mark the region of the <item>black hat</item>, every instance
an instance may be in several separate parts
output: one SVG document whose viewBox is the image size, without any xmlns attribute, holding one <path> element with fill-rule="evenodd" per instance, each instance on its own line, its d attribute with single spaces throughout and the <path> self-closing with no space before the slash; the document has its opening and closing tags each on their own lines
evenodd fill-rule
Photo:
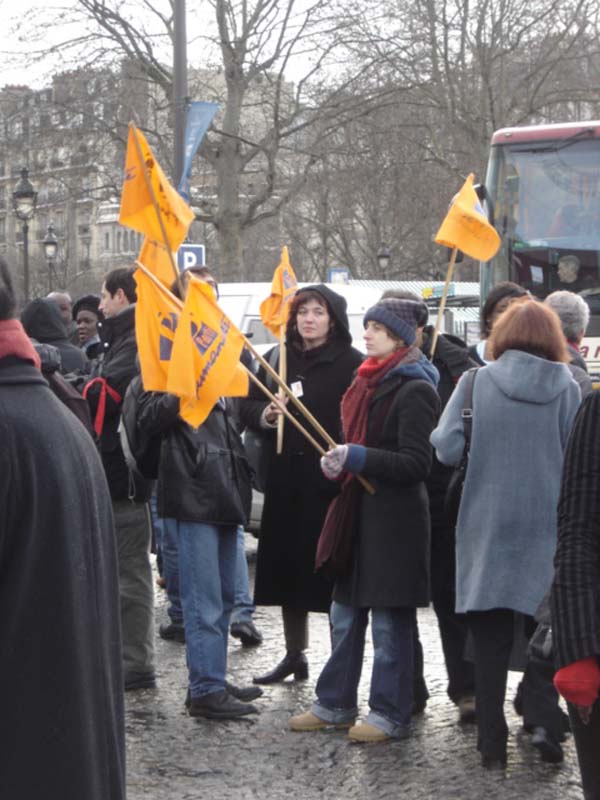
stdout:
<svg viewBox="0 0 600 800">
<path fill-rule="evenodd" d="M 393 298 L 386 298 L 381 300 L 366 312 L 363 321 L 365 327 L 369 320 L 380 322 L 395 336 L 401 339 L 407 344 L 414 343 L 417 329 L 421 324 L 423 312 L 422 303 L 407 299 Z"/>
<path fill-rule="evenodd" d="M 86 309 L 98 316 L 100 315 L 99 309 L 100 301 L 99 295 L 89 294 L 81 297 L 74 303 L 72 310 L 72 316 L 73 320 L 76 320 L 79 310 Z"/>
</svg>

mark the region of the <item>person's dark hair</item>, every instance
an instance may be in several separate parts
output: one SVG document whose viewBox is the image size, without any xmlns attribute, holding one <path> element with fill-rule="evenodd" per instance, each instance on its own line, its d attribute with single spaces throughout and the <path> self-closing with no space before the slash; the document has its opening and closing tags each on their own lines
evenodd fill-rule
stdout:
<svg viewBox="0 0 600 800">
<path fill-rule="evenodd" d="M 546 305 L 535 300 L 524 298 L 515 301 L 500 317 L 494 326 L 489 339 L 489 346 L 494 359 L 498 359 L 507 350 L 519 350 L 555 362 L 569 362 L 569 357 L 564 336 L 558 315 Z"/>
<path fill-rule="evenodd" d="M 4 321 L 13 318 L 16 305 L 11 276 L 6 261 L 0 257 L 0 277 L 3 285 L 0 288 L 0 320 Z"/>
<path fill-rule="evenodd" d="M 391 298 L 411 300 L 419 304 L 421 312 L 421 315 L 418 322 L 418 327 L 425 327 L 427 324 L 429 316 L 428 308 L 423 299 L 413 292 L 393 289 L 388 289 L 381 296 L 380 300 Z"/>
<path fill-rule="evenodd" d="M 122 289 L 130 304 L 135 303 L 137 299 L 136 288 L 136 283 L 134 277 L 134 268 L 117 268 L 109 272 L 105 277 L 104 282 L 106 289 L 112 297 L 115 295 L 118 289 Z"/>
<path fill-rule="evenodd" d="M 183 283 L 186 290 L 188 281 L 185 276 L 191 274 L 206 282 L 208 278 L 213 280 L 215 284 L 215 290 L 218 301 L 219 295 L 218 283 L 212 270 L 206 266 L 200 267 L 190 267 L 182 272 L 179 280 L 174 280 L 170 287 L 171 293 L 175 295 L 178 299 L 183 300 L 180 289 L 180 283 Z"/>
<path fill-rule="evenodd" d="M 301 348 L 303 344 L 302 338 L 298 332 L 297 327 L 297 317 L 299 308 L 303 305 L 311 301 L 315 301 L 326 309 L 330 318 L 330 326 L 328 336 L 328 341 L 337 334 L 337 323 L 331 308 L 323 296 L 318 292 L 311 289 L 298 291 L 291 301 L 286 331 L 286 338 L 289 343 Z"/>
<path fill-rule="evenodd" d="M 491 332 L 491 327 L 490 320 L 496 306 L 501 301 L 506 298 L 515 298 L 528 296 L 529 294 L 527 290 L 515 283 L 510 281 L 506 281 L 496 284 L 489 293 L 483 306 L 481 314 L 480 327 L 481 335 L 484 339 L 489 337 Z"/>
</svg>

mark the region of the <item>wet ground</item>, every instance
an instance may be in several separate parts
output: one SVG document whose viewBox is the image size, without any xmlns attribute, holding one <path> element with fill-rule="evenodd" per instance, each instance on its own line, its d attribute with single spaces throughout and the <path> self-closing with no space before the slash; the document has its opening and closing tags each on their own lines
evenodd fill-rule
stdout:
<svg viewBox="0 0 600 800">
<path fill-rule="evenodd" d="M 445 695 L 446 680 L 435 617 L 430 609 L 419 613 L 421 637 L 425 651 L 425 673 L 431 697 L 424 714 L 415 719 L 411 740 L 365 745 L 349 742 L 342 731 L 330 731 L 299 734 L 287 730 L 288 717 L 311 706 L 314 684 L 329 652 L 328 622 L 322 614 L 311 617 L 310 672 L 309 681 L 265 687 L 265 695 L 256 702 L 262 713 L 251 721 L 219 722 L 192 719 L 185 713 L 186 672 L 184 646 L 156 638 L 158 688 L 126 694 L 128 800 L 349 800 L 353 799 L 459 800 L 580 800 L 582 796 L 572 739 L 565 744 L 565 762 L 561 767 L 541 763 L 508 700 L 506 710 L 510 729 L 509 764 L 505 774 L 489 773 L 481 768 L 476 747 L 476 726 L 459 725 L 456 710 Z M 280 615 L 277 609 L 258 609 L 254 619 L 264 636 L 263 646 L 244 650 L 236 640 L 230 639 L 229 660 L 230 678 L 238 684 L 250 683 L 252 676 L 268 670 L 283 656 Z M 366 713 L 371 653 L 368 649 L 360 690 L 361 708 Z M 166 618 L 164 592 L 157 590 L 156 626 Z M 520 675 L 511 672 L 508 699 L 512 697 Z M 256 540 L 247 537 L 251 569 Z"/>
</svg>

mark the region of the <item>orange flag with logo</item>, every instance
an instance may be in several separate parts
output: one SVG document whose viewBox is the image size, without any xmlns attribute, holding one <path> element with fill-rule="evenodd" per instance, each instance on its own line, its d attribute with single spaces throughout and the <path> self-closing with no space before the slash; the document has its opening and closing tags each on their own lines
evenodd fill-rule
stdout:
<svg viewBox="0 0 600 800">
<path fill-rule="evenodd" d="M 168 251 L 164 245 L 146 237 L 141 248 L 138 260 L 164 285 L 168 288 L 172 285 L 175 279 L 175 275 Z M 176 259 L 176 254 L 173 252 L 173 259 Z"/>
<path fill-rule="evenodd" d="M 141 269 L 137 269 L 134 274 L 137 285 L 137 300 L 135 312 L 135 327 L 143 386 L 146 391 L 166 391 L 174 338 L 178 323 L 180 310 Z"/>
<path fill-rule="evenodd" d="M 495 255 L 500 246 L 500 238 L 498 233 L 488 220 L 473 186 L 474 175 L 470 174 L 467 178 L 464 185 L 454 199 L 446 216 L 434 239 L 436 243 L 460 250 L 470 257 L 483 261 L 487 261 Z"/>
<path fill-rule="evenodd" d="M 289 314 L 290 302 L 297 291 L 298 285 L 296 277 L 289 260 L 288 248 L 283 246 L 280 263 L 275 272 L 273 277 L 270 296 L 261 303 L 260 313 L 263 324 L 278 338 L 282 328 L 286 325 Z"/>
<path fill-rule="evenodd" d="M 191 277 L 185 302 L 174 339 L 166 391 L 181 397 L 180 415 L 193 427 L 197 427 L 203 423 L 221 396 L 245 396 L 248 392 L 248 376 L 239 361 L 245 338 L 218 306 L 212 288 L 207 284 Z"/>
<path fill-rule="evenodd" d="M 170 184 L 152 152 L 144 136 L 134 125 L 130 122 L 119 220 L 120 224 L 127 226 L 144 234 L 155 241 L 165 242 L 153 200 L 153 194 L 164 226 L 170 249 L 175 252 L 186 237 L 189 226 L 194 218 L 194 213 L 184 200 Z M 140 159 L 136 145 L 137 138 L 143 160 Z M 145 165 L 151 189 L 144 174 L 143 163 Z"/>
</svg>

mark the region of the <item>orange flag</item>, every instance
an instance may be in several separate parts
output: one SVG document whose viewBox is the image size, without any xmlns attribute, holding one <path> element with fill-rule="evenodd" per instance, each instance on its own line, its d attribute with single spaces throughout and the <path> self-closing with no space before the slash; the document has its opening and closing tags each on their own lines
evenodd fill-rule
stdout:
<svg viewBox="0 0 600 800">
<path fill-rule="evenodd" d="M 260 313 L 263 324 L 278 338 L 281 328 L 287 323 L 290 302 L 297 290 L 298 284 L 294 271 L 289 261 L 288 248 L 283 246 L 280 263 L 274 273 L 270 296 L 261 303 Z"/>
<path fill-rule="evenodd" d="M 135 322 L 136 334 L 143 386 L 146 391 L 167 391 L 167 379 L 173 346 L 173 342 L 178 323 L 180 310 L 142 270 L 138 269 L 134 274 L 137 285 L 137 300 L 135 312 Z"/>
<path fill-rule="evenodd" d="M 244 339 L 242 335 L 218 306 L 212 289 L 207 283 L 191 277 L 184 306 L 182 311 L 174 340 L 166 391 L 181 397 L 180 414 L 191 426 L 197 427 L 203 423 L 218 400 L 222 396 L 245 396 L 248 392 L 248 378 L 239 361 Z"/>
<path fill-rule="evenodd" d="M 144 136 L 134 125 L 130 122 L 119 222 L 144 234 L 151 239 L 161 242 L 166 246 L 152 198 L 153 193 L 161 216 L 170 249 L 176 251 L 185 238 L 190 224 L 194 218 L 194 213 L 184 200 L 170 184 L 153 154 Z M 136 145 L 136 137 L 138 142 L 152 189 L 152 194 L 146 180 Z"/>
<path fill-rule="evenodd" d="M 169 255 L 165 246 L 159 242 L 153 240 L 146 237 L 141 248 L 138 260 L 164 284 L 168 289 L 175 280 L 175 275 Z M 173 258 L 176 259 L 176 254 L 173 252 Z"/>
<path fill-rule="evenodd" d="M 495 255 L 500 246 L 500 238 L 498 233 L 488 220 L 473 186 L 474 175 L 470 174 L 467 178 L 464 185 L 454 199 L 446 216 L 434 239 L 436 243 L 452 248 L 458 248 L 467 255 L 482 261 L 487 261 Z"/>
</svg>

